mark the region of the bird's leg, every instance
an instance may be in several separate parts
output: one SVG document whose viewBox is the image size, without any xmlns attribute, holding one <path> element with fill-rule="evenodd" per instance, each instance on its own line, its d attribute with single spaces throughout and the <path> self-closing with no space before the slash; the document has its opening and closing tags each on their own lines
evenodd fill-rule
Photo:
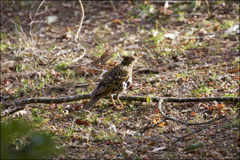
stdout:
<svg viewBox="0 0 240 160">
<path fill-rule="evenodd" d="M 124 108 L 124 107 L 120 100 L 119 99 L 119 94 L 116 95 L 118 96 L 116 96 L 119 103 L 122 108 Z"/>
<path fill-rule="evenodd" d="M 113 95 L 110 95 L 111 101 L 112 99 L 113 106 L 117 108 L 118 110 L 119 108 L 120 107 L 116 105 L 113 99 Z M 119 99 L 119 95 L 116 96 L 119 103 L 122 109 L 124 107 L 120 100 Z"/>
<path fill-rule="evenodd" d="M 110 97 L 114 106 L 116 106 L 114 100 L 113 99 L 113 95 L 110 95 Z"/>
</svg>

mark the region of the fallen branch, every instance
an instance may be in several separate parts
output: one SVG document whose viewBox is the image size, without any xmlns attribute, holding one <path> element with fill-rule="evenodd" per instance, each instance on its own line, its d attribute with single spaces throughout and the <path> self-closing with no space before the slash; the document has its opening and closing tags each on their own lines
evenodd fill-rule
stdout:
<svg viewBox="0 0 240 160">
<path fill-rule="evenodd" d="M 174 141 L 171 143 L 171 145 L 175 144 L 175 143 L 184 138 L 195 133 L 197 133 L 209 127 L 211 125 L 206 125 L 208 126 L 205 126 L 197 130 L 183 136 L 182 135 L 182 134 Z M 186 129 L 185 127 L 184 130 L 181 132 L 184 133 L 186 131 L 189 126 L 190 125 L 186 125 Z M 214 120 L 219 120 L 227 116 L 221 116 L 223 117 L 219 117 Z M 224 121 L 223 119 L 222 121 Z"/>
<path fill-rule="evenodd" d="M 123 95 L 118 98 L 121 100 L 137 101 L 148 102 L 159 102 L 159 98 L 160 99 L 164 102 L 195 102 L 214 101 L 231 101 L 240 102 L 240 97 L 213 97 L 195 98 L 173 98 L 165 97 L 167 98 L 160 97 L 156 97 L 150 98 L 152 97 L 138 96 L 129 96 Z M 90 94 L 86 94 L 82 95 L 78 95 L 66 97 L 54 98 L 42 98 L 44 97 L 36 98 L 30 98 L 14 101 L 15 102 L 3 104 L 3 106 L 21 105 L 33 103 L 48 103 L 46 104 L 53 103 L 63 103 L 81 100 L 86 99 L 91 99 Z M 110 96 L 107 96 L 106 99 L 110 99 Z M 116 98 L 116 96 L 113 97 Z M 174 118 L 171 119 L 174 120 Z"/>
<path fill-rule="evenodd" d="M 169 120 L 175 121 L 186 125 L 186 126 L 183 131 L 184 133 L 190 125 L 198 125 L 209 124 L 213 122 L 221 119 L 227 116 L 224 116 L 218 117 L 209 121 L 200 123 L 191 123 L 180 120 L 174 117 L 169 117 L 164 114 L 162 110 L 162 105 L 161 105 L 164 100 L 164 99 L 160 98 L 162 99 L 159 99 L 158 106 L 158 110 L 160 114 L 164 117 L 164 119 L 157 123 L 151 126 L 147 126 L 142 129 L 143 130 L 139 132 L 142 133 L 143 133 L 147 130 L 151 128 L 153 128 L 159 124 L 163 123 L 164 121 Z M 210 125 L 206 126 L 200 129 L 183 136 L 178 137 L 171 145 L 175 144 L 175 143 L 181 139 L 186 137 L 192 134 L 202 131 L 204 129 L 210 127 L 208 126 Z"/>
<path fill-rule="evenodd" d="M 188 126 L 193 125 L 201 125 L 208 124 L 221 119 L 225 117 L 226 116 L 218 117 L 216 118 L 206 122 L 198 123 L 191 123 L 180 120 L 174 117 L 169 117 L 164 114 L 161 108 L 161 104 L 163 101 L 161 98 L 158 104 L 158 109 L 160 114 L 167 120 L 171 120 L 184 124 Z"/>
</svg>

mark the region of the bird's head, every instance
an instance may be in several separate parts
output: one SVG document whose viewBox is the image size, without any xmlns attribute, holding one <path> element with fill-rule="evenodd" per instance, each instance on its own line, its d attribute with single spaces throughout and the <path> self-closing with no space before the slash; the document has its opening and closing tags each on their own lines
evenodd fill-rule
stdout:
<svg viewBox="0 0 240 160">
<path fill-rule="evenodd" d="M 131 65 L 135 65 L 133 64 L 137 61 L 137 57 L 133 56 L 127 56 L 125 57 L 124 57 L 123 61 L 120 63 L 123 65 L 128 65 L 126 66 Z"/>
</svg>

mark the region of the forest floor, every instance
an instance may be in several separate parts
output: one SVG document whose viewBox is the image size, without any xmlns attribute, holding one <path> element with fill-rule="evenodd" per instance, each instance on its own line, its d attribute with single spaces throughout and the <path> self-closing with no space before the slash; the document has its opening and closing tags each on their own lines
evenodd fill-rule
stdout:
<svg viewBox="0 0 240 160">
<path fill-rule="evenodd" d="M 31 1 L 8 1 L 2 2 L 1 20 L 1 122 L 8 122 L 12 119 L 16 119 L 21 115 L 34 125 L 33 130 L 43 130 L 55 138 L 56 146 L 61 151 L 61 155 L 52 155 L 52 158 L 63 159 L 87 159 L 91 158 L 118 159 L 236 159 L 240 158 L 239 117 L 239 102 L 223 102 L 219 101 L 203 102 L 163 103 L 163 111 L 168 116 L 177 118 L 187 122 L 205 122 L 224 114 L 226 118 L 213 122 L 200 132 L 188 136 L 171 145 L 172 142 L 182 135 L 196 131 L 206 125 L 194 125 L 185 130 L 185 125 L 174 121 L 168 120 L 140 134 L 139 130 L 145 126 L 155 124 L 163 119 L 158 110 L 156 102 L 151 102 L 150 97 L 173 97 L 178 98 L 199 97 L 239 97 L 240 93 L 239 88 L 239 34 L 235 33 L 239 23 L 239 2 L 207 1 L 201 3 L 193 2 L 162 2 L 138 1 L 130 3 L 126 1 L 117 2 L 113 1 L 114 6 L 109 2 L 82 1 L 85 14 L 81 31 L 79 35 L 79 44 L 73 41 L 78 30 L 82 13 L 78 2 L 49 2 Z M 30 104 L 26 106 L 16 106 L 11 109 L 4 107 L 4 103 L 33 97 L 57 98 L 89 93 L 95 88 L 100 76 L 104 70 L 109 70 L 119 63 L 126 55 L 134 55 L 139 58 L 133 69 L 133 83 L 126 94 L 130 96 L 145 96 L 149 102 L 122 101 L 124 108 L 113 107 L 110 99 L 100 99 L 88 112 L 81 108 L 89 99 L 59 104 Z M 15 147 L 20 149 L 28 142 L 23 136 L 21 145 L 16 141 L 11 144 Z"/>
</svg>

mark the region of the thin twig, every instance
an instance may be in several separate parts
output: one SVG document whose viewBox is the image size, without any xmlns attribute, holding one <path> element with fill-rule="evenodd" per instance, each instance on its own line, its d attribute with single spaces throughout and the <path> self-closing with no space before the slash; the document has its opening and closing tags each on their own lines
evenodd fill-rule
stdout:
<svg viewBox="0 0 240 160">
<path fill-rule="evenodd" d="M 169 117 L 167 116 L 162 112 L 161 105 L 163 101 L 163 99 L 160 99 L 158 103 L 158 109 L 160 114 L 166 119 L 176 121 L 180 123 L 182 123 L 186 125 L 186 129 L 185 127 L 184 131 L 191 125 L 198 125 L 209 124 L 213 122 L 221 119 L 227 116 L 222 116 L 211 120 L 206 122 L 198 123 L 190 123 L 182 121 L 174 117 Z M 190 133 L 181 137 L 177 138 L 178 139 L 174 141 L 171 145 L 175 144 L 175 143 L 181 139 L 190 135 L 201 131 L 209 126 L 210 125 L 206 126 L 196 131 Z"/>
<path fill-rule="evenodd" d="M 209 127 L 210 126 L 206 126 L 200 129 L 190 133 L 178 138 L 172 143 L 170 144 L 172 145 L 179 141 L 179 140 L 184 138 L 195 133 L 197 133 Z"/>
<path fill-rule="evenodd" d="M 101 80 L 103 79 L 100 77 L 104 76 L 102 75 L 107 72 L 107 68 L 106 70 L 105 68 L 99 77 L 100 81 Z"/>
<path fill-rule="evenodd" d="M 85 87 L 90 85 L 88 84 L 82 84 L 80 85 L 75 85 L 76 89 L 78 87 Z M 99 82 L 94 82 L 91 84 L 95 85 L 99 84 Z"/>
<path fill-rule="evenodd" d="M 32 20 L 31 14 L 29 15 L 31 20 L 34 21 L 36 17 L 37 13 L 39 16 L 38 12 L 40 8 L 43 4 L 44 2 L 45 4 L 45 0 L 43 0 L 39 6 L 37 10 L 33 19 Z M 30 24 L 30 33 L 32 41 L 33 42 L 32 28 L 32 21 Z M 45 12 L 46 11 L 46 7 L 44 12 L 41 12 L 41 14 Z"/>
<path fill-rule="evenodd" d="M 77 1 L 79 2 L 82 14 L 82 15 L 79 27 L 78 31 L 75 37 L 75 40 L 78 40 L 79 38 L 79 34 L 81 30 L 82 25 L 84 17 L 84 10 L 81 0 Z"/>
<path fill-rule="evenodd" d="M 174 117 L 169 117 L 164 114 L 161 108 L 161 104 L 163 101 L 163 99 L 160 99 L 158 104 L 158 108 L 159 112 L 162 116 L 168 120 L 172 120 L 178 122 L 189 126 L 192 125 L 199 125 L 208 124 L 221 119 L 225 117 L 225 116 L 218 117 L 209 121 L 200 123 L 191 123 L 180 120 Z"/>
<path fill-rule="evenodd" d="M 164 118 L 164 119 L 157 123 L 151 126 L 147 126 L 142 129 L 143 130 L 139 132 L 142 133 L 143 133 L 147 130 L 151 128 L 153 128 L 157 126 L 159 124 L 160 124 L 166 120 L 168 119 L 166 118 Z"/>
<path fill-rule="evenodd" d="M 186 131 L 189 126 L 190 125 L 186 125 L 186 126 L 182 131 L 182 132 L 179 137 L 181 137 L 184 132 Z"/>
<path fill-rule="evenodd" d="M 83 47 L 79 48 L 84 50 L 84 53 L 78 58 L 74 60 L 72 60 L 73 63 L 76 62 L 84 57 L 86 52 L 86 48 L 82 46 Z"/>
<path fill-rule="evenodd" d="M 43 21 L 43 20 L 39 21 L 33 21 L 28 24 L 31 25 L 34 23 L 48 23 L 47 20 Z"/>
<path fill-rule="evenodd" d="M 151 128 L 153 128 L 159 124 L 160 124 L 166 120 L 170 120 L 178 122 L 186 125 L 186 129 L 185 127 L 184 131 L 189 127 L 187 126 L 194 125 L 201 125 L 208 124 L 221 119 L 225 117 L 225 116 L 218 117 L 209 121 L 200 123 L 191 123 L 180 120 L 174 117 L 169 117 L 164 114 L 162 110 L 162 106 L 161 105 L 164 100 L 164 98 L 160 98 L 158 104 L 158 108 L 159 112 L 164 118 L 163 120 L 151 126 L 147 127 L 147 126 L 143 128 L 141 132 L 139 133 L 142 133 Z"/>
</svg>

